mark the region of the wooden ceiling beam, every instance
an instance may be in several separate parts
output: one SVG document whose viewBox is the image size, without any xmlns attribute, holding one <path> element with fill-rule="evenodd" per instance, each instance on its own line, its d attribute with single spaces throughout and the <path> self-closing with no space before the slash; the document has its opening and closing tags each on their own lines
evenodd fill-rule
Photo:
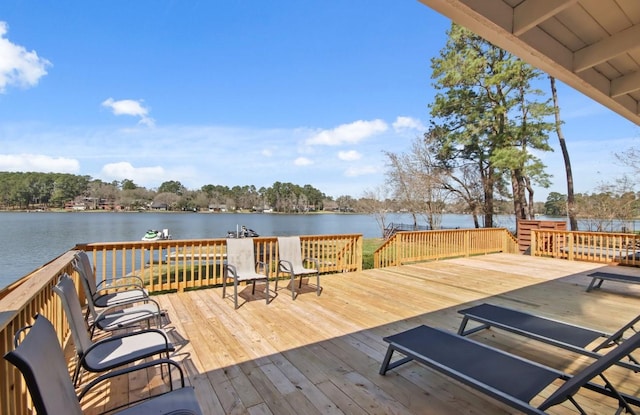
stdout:
<svg viewBox="0 0 640 415">
<path fill-rule="evenodd" d="M 606 61 L 626 52 L 640 47 L 640 23 L 622 31 L 616 34 L 591 45 L 585 47 L 579 50 L 574 53 L 574 72 L 580 72 Z"/>
<path fill-rule="evenodd" d="M 512 33 L 517 36 L 519 36 L 542 22 L 552 17 L 567 8 L 577 3 L 577 0 L 528 0 L 521 3 L 514 8 L 513 24 Z"/>
<path fill-rule="evenodd" d="M 640 72 L 636 72 L 611 80 L 611 88 L 610 95 L 612 98 L 616 98 L 622 95 L 640 90 Z"/>
</svg>

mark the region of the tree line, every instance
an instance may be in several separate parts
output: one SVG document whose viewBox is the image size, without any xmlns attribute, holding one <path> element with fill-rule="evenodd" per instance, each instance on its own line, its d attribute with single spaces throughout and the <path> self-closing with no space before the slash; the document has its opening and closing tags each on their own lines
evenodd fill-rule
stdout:
<svg viewBox="0 0 640 415">
<path fill-rule="evenodd" d="M 252 185 L 230 187 L 222 185 L 207 184 L 196 190 L 188 189 L 178 181 L 165 181 L 156 189 L 148 189 L 128 179 L 109 183 L 83 175 L 31 172 L 0 172 L 0 207 L 4 209 L 13 209 L 64 208 L 67 203 L 75 201 L 86 203 L 88 209 L 110 208 L 117 206 L 126 210 L 143 210 L 155 205 L 164 205 L 168 210 L 183 211 L 204 210 L 209 208 L 235 210 L 261 210 L 268 207 L 278 212 L 300 212 L 322 210 L 326 202 L 332 200 L 321 191 L 310 185 L 301 186 L 290 183 L 275 182 L 272 186 L 256 188 Z M 346 198 L 347 203 L 351 200 Z"/>
<path fill-rule="evenodd" d="M 622 180 L 614 184 L 605 184 L 600 186 L 592 193 L 575 193 L 574 208 L 576 218 L 581 220 L 584 230 L 593 231 L 639 231 L 629 224 L 637 218 L 640 211 L 640 193 L 634 192 Z M 568 213 L 568 206 L 567 195 L 552 191 L 548 196 L 543 211 L 545 215 L 566 217 Z"/>
</svg>

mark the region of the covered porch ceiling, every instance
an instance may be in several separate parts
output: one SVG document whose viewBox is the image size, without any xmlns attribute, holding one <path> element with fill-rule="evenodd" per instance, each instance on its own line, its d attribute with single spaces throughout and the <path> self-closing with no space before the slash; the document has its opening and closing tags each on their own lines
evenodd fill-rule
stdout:
<svg viewBox="0 0 640 415">
<path fill-rule="evenodd" d="M 508 51 L 583 93 L 640 126 L 640 0 L 418 0 L 424 4 L 483 37 L 494 44 Z"/>
</svg>

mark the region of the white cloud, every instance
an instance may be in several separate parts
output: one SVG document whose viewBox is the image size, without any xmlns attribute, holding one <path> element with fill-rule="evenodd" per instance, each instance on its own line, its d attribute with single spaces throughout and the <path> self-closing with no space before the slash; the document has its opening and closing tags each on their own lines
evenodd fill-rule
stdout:
<svg viewBox="0 0 640 415">
<path fill-rule="evenodd" d="M 356 177 L 365 175 L 369 175 L 378 173 L 378 169 L 374 166 L 363 166 L 361 167 L 350 167 L 346 169 L 344 175 L 348 177 Z"/>
<path fill-rule="evenodd" d="M 47 74 L 46 67 L 52 65 L 48 60 L 39 57 L 35 51 L 28 51 L 22 46 L 14 44 L 4 37 L 8 31 L 7 23 L 0 21 L 0 93 L 4 93 L 7 86 L 31 87 L 36 85 L 41 77 Z"/>
<path fill-rule="evenodd" d="M 388 125 L 383 121 L 378 119 L 369 121 L 360 120 L 349 124 L 344 124 L 330 130 L 323 130 L 305 141 L 307 145 L 321 145 L 336 146 L 344 144 L 355 144 L 365 139 L 388 130 Z"/>
<path fill-rule="evenodd" d="M 426 128 L 419 119 L 408 117 L 398 116 L 396 120 L 392 125 L 396 132 L 417 131 L 423 132 L 426 131 Z"/>
<path fill-rule="evenodd" d="M 137 101 L 128 99 L 116 101 L 111 97 L 103 101 L 101 105 L 107 108 L 110 108 L 113 114 L 117 116 L 120 115 L 127 115 L 136 117 L 140 117 L 139 124 L 145 125 L 151 127 L 155 126 L 155 120 L 148 116 L 149 112 L 148 108 L 144 107 L 142 104 L 142 100 Z"/>
<path fill-rule="evenodd" d="M 313 164 L 313 161 L 305 157 L 297 157 L 299 158 L 295 159 L 294 164 L 297 166 L 305 166 Z"/>
<path fill-rule="evenodd" d="M 51 172 L 77 174 L 80 169 L 80 165 L 78 161 L 74 159 L 59 157 L 53 157 L 45 155 L 29 154 L 0 154 L 0 171 L 27 172 L 43 172 L 47 173 Z"/>
<path fill-rule="evenodd" d="M 165 176 L 165 172 L 163 168 L 159 166 L 151 167 L 134 167 L 130 162 L 118 162 L 104 165 L 101 172 L 103 175 L 103 179 L 108 181 L 128 179 L 133 180 L 135 184 L 148 183 L 154 183 L 165 180 L 161 179 Z"/>
<path fill-rule="evenodd" d="M 266 157 L 272 157 L 273 155 L 273 151 L 269 149 L 263 149 L 261 152 L 262 155 Z"/>
<path fill-rule="evenodd" d="M 351 151 L 342 151 L 338 152 L 338 157 L 340 160 L 347 161 L 353 161 L 361 159 L 362 155 L 362 154 L 357 151 L 353 150 L 349 150 Z"/>
</svg>

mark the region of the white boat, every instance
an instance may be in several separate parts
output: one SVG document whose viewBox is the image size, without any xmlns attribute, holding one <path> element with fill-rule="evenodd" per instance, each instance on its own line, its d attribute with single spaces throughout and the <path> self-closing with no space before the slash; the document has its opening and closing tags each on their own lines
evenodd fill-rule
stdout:
<svg viewBox="0 0 640 415">
<path fill-rule="evenodd" d="M 147 241 L 166 240 L 171 238 L 171 236 L 168 229 L 165 229 L 161 230 L 163 231 L 150 229 L 145 234 L 142 238 L 141 240 L 143 241 Z"/>
</svg>

